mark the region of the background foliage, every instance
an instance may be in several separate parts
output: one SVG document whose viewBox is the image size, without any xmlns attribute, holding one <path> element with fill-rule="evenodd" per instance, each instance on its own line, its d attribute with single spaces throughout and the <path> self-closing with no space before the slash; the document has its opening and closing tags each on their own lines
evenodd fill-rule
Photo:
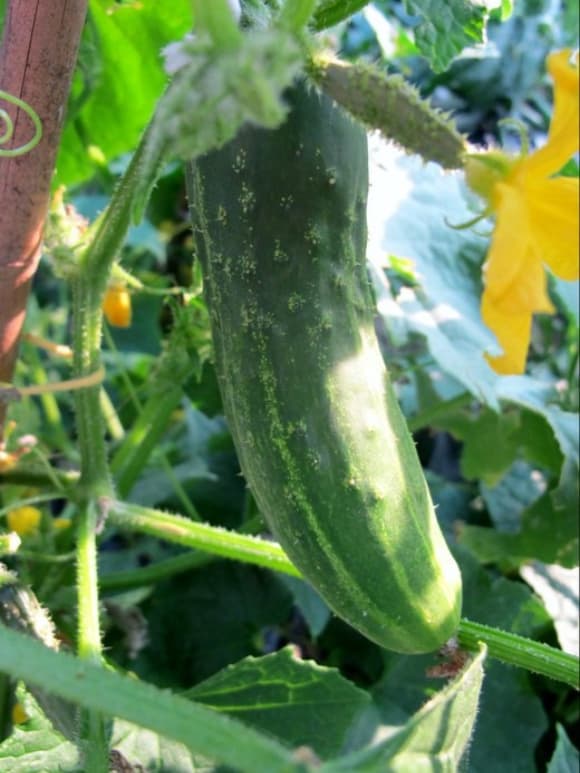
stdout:
<svg viewBox="0 0 580 773">
<path fill-rule="evenodd" d="M 461 566 L 465 590 L 464 616 L 576 652 L 578 585 L 578 284 L 550 279 L 550 293 L 559 313 L 535 321 L 529 368 L 525 376 L 498 377 L 481 356 L 497 345 L 480 318 L 481 270 L 489 235 L 448 228 L 474 215 L 461 175 L 448 175 L 373 138 L 372 145 L 369 264 L 377 295 L 379 337 L 417 445 L 445 533 Z M 115 667 L 229 715 L 293 747 L 307 745 L 320 760 L 353 753 L 351 770 L 412 770 L 422 754 L 432 770 L 443 757 L 457 761 L 468 739 L 461 736 L 462 717 L 475 715 L 482 670 L 480 656 L 448 687 L 426 675 L 436 656 L 406 657 L 384 652 L 331 615 L 323 601 L 303 581 L 254 567 L 200 556 L 198 565 L 178 560 L 186 553 L 153 537 L 124 532 L 107 523 L 99 550 L 106 656 Z M 126 330 L 107 328 L 104 343 L 107 421 L 113 472 L 129 502 L 164 509 L 228 528 L 259 534 L 266 529 L 240 475 L 235 452 L 221 411 L 197 266 L 192 262 L 182 168 L 176 163 L 164 169 L 142 223 L 132 229 L 123 250 L 123 266 L 153 291 L 190 286 L 194 293 L 135 292 L 133 324 Z M 440 108 L 453 111 L 459 128 L 475 143 L 514 142 L 498 123 L 507 116 L 525 121 L 534 144 L 544 141 L 551 112 L 551 92 L 542 67 L 547 51 L 577 42 L 578 13 L 573 4 L 529 0 L 492 6 L 464 1 L 381 0 L 327 33 L 347 57 L 365 56 L 406 77 Z M 167 81 L 159 51 L 191 28 L 190 2 L 157 3 L 92 0 L 55 178 L 79 213 L 92 220 L 103 209 Z M 487 664 L 476 729 L 464 766 L 471 771 L 571 771 L 578 762 L 578 704 L 573 690 L 495 662 Z M 6 560 L 50 612 L 64 643 L 75 642 L 72 530 L 54 528 L 55 517 L 68 518 L 70 508 L 57 493 L 43 508 L 42 528 L 23 539 L 22 552 Z M 13 407 L 14 436 L 35 435 L 39 443 L 28 457 L 28 473 L 44 477 L 48 465 L 65 475 L 78 467 L 71 398 L 46 396 Z M 29 720 L 6 729 L 0 749 L 0 771 L 76 770 L 76 747 L 45 718 L 39 699 L 19 687 L 18 698 Z M 115 748 L 146 770 L 223 770 L 175 741 L 117 720 L 112 729 Z M 70 319 L 68 290 L 47 254 L 36 279 L 26 329 L 60 343 L 68 342 Z M 24 342 L 17 380 L 31 383 L 68 377 L 68 364 Z M 0 514 L 40 489 L 14 481 L 2 485 Z M 150 447 L 130 466 L 140 442 L 136 427 L 157 427 Z M 433 733 L 444 714 L 447 730 L 434 741 Z"/>
</svg>

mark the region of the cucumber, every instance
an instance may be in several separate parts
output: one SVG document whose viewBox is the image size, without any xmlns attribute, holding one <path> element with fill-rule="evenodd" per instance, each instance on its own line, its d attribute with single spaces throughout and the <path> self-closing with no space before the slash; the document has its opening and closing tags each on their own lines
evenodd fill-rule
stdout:
<svg viewBox="0 0 580 773">
<path fill-rule="evenodd" d="M 417 454 L 392 388 L 374 332 L 372 295 L 365 265 L 368 174 L 366 134 L 328 98 L 301 82 L 285 95 L 291 111 L 284 125 L 273 131 L 246 125 L 232 142 L 188 165 L 187 180 L 196 256 L 200 259 L 211 322 L 217 371 L 226 414 L 244 474 L 259 507 L 289 557 L 335 613 L 376 643 L 404 654 L 433 651 L 456 632 L 461 614 L 461 577 L 439 528 Z"/>
</svg>

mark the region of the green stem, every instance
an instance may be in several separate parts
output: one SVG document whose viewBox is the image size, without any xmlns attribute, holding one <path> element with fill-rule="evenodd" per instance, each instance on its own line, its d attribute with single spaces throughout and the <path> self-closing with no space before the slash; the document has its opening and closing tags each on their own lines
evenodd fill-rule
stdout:
<svg viewBox="0 0 580 773">
<path fill-rule="evenodd" d="M 77 544 L 78 654 L 83 658 L 98 664 L 101 660 L 101 647 L 97 574 L 97 554 L 96 539 L 98 499 L 111 492 L 104 433 L 104 427 L 100 406 L 100 385 L 74 391 L 76 423 L 81 460 L 81 474 L 79 483 L 80 501 L 77 517 Z M 100 288 L 96 276 L 95 264 L 87 259 L 78 276 L 73 281 L 73 362 L 76 376 L 90 375 L 101 367 L 100 344 L 102 318 L 101 305 L 104 280 Z M 80 727 L 80 743 L 85 755 L 84 763 L 87 770 L 104 773 L 108 770 L 108 751 L 103 717 L 89 710 L 82 713 Z"/>
<path fill-rule="evenodd" d="M 425 427 L 432 426 L 437 426 L 437 420 L 443 417 L 447 417 L 450 412 L 457 410 L 471 403 L 473 399 L 472 394 L 465 392 L 447 401 L 438 403 L 420 413 L 407 417 L 407 424 L 410 432 L 414 432 Z"/>
<path fill-rule="evenodd" d="M 279 15 L 279 21 L 281 25 L 289 29 L 297 32 L 303 29 L 308 23 L 312 15 L 317 4 L 316 0 L 286 0 Z"/>
<path fill-rule="evenodd" d="M 46 503 L 63 498 L 63 494 L 43 494 L 20 499 L 1 508 L 0 509 L 0 518 L 2 517 L 17 507 L 21 507 Z"/>
<path fill-rule="evenodd" d="M 99 584 L 101 591 L 110 592 L 117 592 L 148 585 L 152 585 L 178 574 L 206 565 L 214 559 L 209 553 L 205 553 L 190 551 L 162 561 L 156 562 L 146 567 L 137 569 L 112 572 L 99 578 Z"/>
<path fill-rule="evenodd" d="M 292 564 L 278 544 L 203 524 L 192 523 L 181 517 L 135 505 L 113 502 L 110 506 L 109 521 L 122 528 L 131 528 L 176 543 L 207 551 L 216 555 L 257 565 L 297 577 L 302 576 L 298 569 Z M 578 688 L 579 659 L 560 650 L 498 629 L 462 620 L 458 633 L 460 645 L 470 650 L 477 650 L 479 641 L 488 646 L 490 656 L 509 664 L 539 673 Z"/>
<path fill-rule="evenodd" d="M 74 390 L 77 433 L 81 459 L 81 476 L 79 485 L 87 498 L 110 494 L 111 488 L 100 401 L 100 384 L 86 388 Z M 93 275 L 92 264 L 88 263 L 82 268 L 82 273 L 73 280 L 73 360 L 75 376 L 80 377 L 96 372 L 101 366 L 100 344 L 102 319 L 101 310 L 102 295 Z"/>
<path fill-rule="evenodd" d="M 88 739 L 81 742 L 83 769 L 90 773 L 109 773 L 110 769 L 108 750 L 108 736 L 105 719 L 101 713 L 91 709 L 82 709 L 80 718 L 81 730 L 81 738 Z"/>
<path fill-rule="evenodd" d="M 208 708 L 140 681 L 96 666 L 88 661 L 83 661 L 63 652 L 54 652 L 28 636 L 0 626 L 0 670 L 80 705 L 93 712 L 94 716 L 110 714 L 153 731 L 160 735 L 183 744 L 192 752 L 245 773 L 304 773 L 310 769 L 295 760 L 292 752 L 270 737 L 259 733 L 250 727 Z"/>
<path fill-rule="evenodd" d="M 115 501 L 108 504 L 108 522 L 125 529 L 133 529 L 174 543 L 201 550 L 227 558 L 245 561 L 273 570 L 299 577 L 300 573 L 289 560 L 279 545 L 256 537 L 244 535 L 221 528 L 191 521 L 183 517 L 144 507 L 138 505 Z"/>
<path fill-rule="evenodd" d="M 153 450 L 158 446 L 160 438 L 166 430 L 171 416 L 181 401 L 183 394 L 181 386 L 177 385 L 173 388 L 168 389 L 163 393 L 156 393 L 149 398 L 143 408 L 139 410 L 138 418 L 117 449 L 111 461 L 111 470 L 115 476 L 118 492 L 121 497 L 126 497 L 131 491 Z"/>
<path fill-rule="evenodd" d="M 476 651 L 480 642 L 487 645 L 489 656 L 502 661 L 568 684 L 578 689 L 580 685 L 579 662 L 577 657 L 545 644 L 531 640 L 521 636 L 481 624 L 462 619 L 459 629 L 458 638 L 460 645 L 466 649 Z"/>
<path fill-rule="evenodd" d="M 91 500 L 79 509 L 77 525 L 77 588 L 78 610 L 78 653 L 80 658 L 100 664 L 102 660 L 98 589 L 96 532 L 98 515 L 95 502 Z M 105 723 L 103 716 L 92 709 L 86 709 L 81 712 L 80 721 L 80 744 L 83 751 L 83 762 L 85 769 L 91 773 L 108 773 L 108 747 Z"/>
<path fill-rule="evenodd" d="M 112 572 L 99 578 L 99 584 L 102 591 L 117 592 L 143 586 L 155 584 L 177 574 L 199 568 L 206 565 L 219 557 L 206 552 L 191 551 L 177 555 L 142 568 Z M 244 521 L 240 531 L 244 534 L 255 534 L 263 528 L 263 518 L 259 515 Z"/>
<path fill-rule="evenodd" d="M 123 368 L 118 351 L 111 335 L 105 327 L 105 337 L 108 346 L 119 362 L 120 374 L 137 414 L 137 419 L 133 424 L 131 429 L 124 437 L 112 458 L 110 468 L 115 478 L 118 493 L 123 499 L 128 496 L 145 466 L 150 455 L 157 446 L 183 396 L 182 386 L 167 385 L 170 381 L 165 373 L 162 378 L 157 370 L 157 383 L 153 384 L 151 395 L 143 407 L 129 376 Z M 175 474 L 166 454 L 161 453 L 160 458 L 161 463 L 185 512 L 194 520 L 199 521 L 200 517 L 195 507 Z M 181 384 L 182 380 L 178 378 L 177 382 Z"/>
<path fill-rule="evenodd" d="M 75 560 L 77 554 L 72 552 L 66 553 L 54 554 L 44 553 L 36 551 L 22 550 L 18 550 L 18 558 L 29 562 L 38 563 L 43 563 L 56 565 L 61 564 L 67 564 L 70 562 Z"/>
<path fill-rule="evenodd" d="M 81 258 L 95 285 L 95 294 L 99 299 L 99 308 L 112 266 L 119 253 L 131 222 L 134 193 L 142 173 L 142 162 L 149 135 L 149 129 L 146 129 L 127 169 L 114 191 L 108 206 L 95 227 L 93 237 L 87 249 Z"/>
<path fill-rule="evenodd" d="M 40 397 L 46 424 L 50 429 L 50 434 L 45 436 L 45 441 L 49 440 L 51 448 L 57 447 L 62 450 L 68 449 L 69 440 L 65 431 L 63 419 L 56 396 L 51 393 L 43 393 Z M 37 347 L 29 347 L 28 356 L 31 364 L 32 382 L 36 384 L 44 384 L 48 382 L 46 370 L 41 361 Z"/>
<path fill-rule="evenodd" d="M 227 0 L 193 0 L 193 10 L 196 30 L 206 31 L 211 37 L 217 48 L 235 48 L 241 41 L 242 35 L 232 11 L 228 4 Z"/>
<path fill-rule="evenodd" d="M 361 10 L 371 0 L 328 0 L 325 2 L 321 3 L 314 14 L 312 26 L 314 30 L 319 31 L 335 25 Z"/>
<path fill-rule="evenodd" d="M 54 480 L 58 481 L 57 491 L 63 492 L 52 498 L 61 498 L 72 493 L 72 489 L 77 483 L 79 476 L 78 472 L 74 471 L 62 471 L 51 468 L 51 474 L 41 470 L 38 465 L 19 464 L 16 468 L 9 470 L 0 473 L 0 484 L 22 486 L 45 489 L 55 489 Z"/>
<path fill-rule="evenodd" d="M 81 460 L 81 472 L 79 486 L 77 526 L 78 653 L 84 660 L 101 663 L 96 535 L 103 499 L 110 496 L 112 491 L 105 440 L 105 429 L 101 409 L 101 388 L 99 384 L 75 391 L 76 424 Z M 73 300 L 73 365 L 76 377 L 90 376 L 101 368 L 102 302 L 110 270 L 125 238 L 130 223 L 133 192 L 139 177 L 141 156 L 145 142 L 143 138 L 126 173 L 116 188 L 106 211 L 93 229 L 92 238 L 84 253 L 80 257 L 76 275 L 72 280 Z M 108 753 L 106 728 L 102 714 L 89 708 L 81 717 L 80 742 L 85 754 L 84 764 L 87 770 L 97 773 L 108 771 Z"/>
<path fill-rule="evenodd" d="M 79 627 L 78 638 L 78 653 L 81 658 L 86 658 L 96 662 L 101 662 L 101 640 L 99 614 L 97 564 L 96 534 L 98 519 L 98 512 L 94 502 L 89 502 L 84 509 L 78 513 L 77 542 L 76 550 L 77 562 L 78 622 Z"/>
<path fill-rule="evenodd" d="M 101 388 L 100 393 L 100 402 L 103 419 L 109 434 L 114 441 L 121 441 L 125 436 L 125 432 L 122 424 L 114 406 L 108 394 L 104 388 Z"/>
</svg>

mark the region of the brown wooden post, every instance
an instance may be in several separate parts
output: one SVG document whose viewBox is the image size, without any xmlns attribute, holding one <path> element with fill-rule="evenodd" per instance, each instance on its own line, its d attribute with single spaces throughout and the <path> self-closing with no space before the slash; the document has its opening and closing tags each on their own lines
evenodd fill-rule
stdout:
<svg viewBox="0 0 580 773">
<path fill-rule="evenodd" d="M 42 230 L 47 211 L 51 181 L 82 30 L 87 10 L 87 0 L 10 0 L 7 7 L 0 54 L 0 88 L 30 105 L 40 118 L 43 130 L 42 140 L 34 149 L 24 155 L 13 158 L 0 158 L 0 380 L 9 383 L 12 379 L 31 281 L 38 265 Z M 29 117 L 21 110 L 2 100 L 0 106 L 9 113 L 14 123 L 14 137 L 4 148 L 22 146 L 30 139 L 34 130 Z M 5 418 L 5 406 L 0 402 L 0 440 Z"/>
</svg>

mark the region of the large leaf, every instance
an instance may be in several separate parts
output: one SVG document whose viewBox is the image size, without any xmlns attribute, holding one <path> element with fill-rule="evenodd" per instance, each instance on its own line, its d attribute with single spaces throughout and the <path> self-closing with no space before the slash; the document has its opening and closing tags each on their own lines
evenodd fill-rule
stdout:
<svg viewBox="0 0 580 773">
<path fill-rule="evenodd" d="M 536 561 L 521 567 L 520 574 L 542 599 L 553 620 L 561 648 L 566 652 L 576 655 L 580 649 L 580 637 L 578 611 L 580 599 L 579 588 L 579 568 L 567 569 L 557 565 L 548 565 Z"/>
<path fill-rule="evenodd" d="M 373 137 L 370 145 L 369 260 L 380 268 L 389 265 L 390 256 L 407 259 L 417 284 L 414 288 L 404 286 L 396 298 L 400 311 L 396 322 L 400 338 L 401 314 L 409 330 L 424 336 L 432 356 L 443 370 L 452 376 L 477 398 L 497 407 L 496 384 L 498 378 L 485 361 L 483 351 L 499 352 L 495 337 L 482 323 L 479 305 L 481 290 L 480 268 L 486 245 L 485 239 L 470 232 L 456 231 L 446 226 L 446 219 L 456 223 L 472 219 L 474 213 L 467 208 L 460 174 L 444 174 L 436 164 L 425 164 L 417 157 L 405 157 L 400 152 L 377 137 Z M 385 322 L 389 330 L 391 321 L 387 315 Z"/>
<path fill-rule="evenodd" d="M 547 773 L 577 773 L 580 766 L 580 757 L 578 751 L 570 741 L 564 729 L 559 724 L 557 727 L 557 745 L 553 756 L 548 766 Z"/>
<path fill-rule="evenodd" d="M 230 664 L 250 655 L 260 654 L 269 642 L 277 643 L 276 627 L 285 624 L 291 609 L 291 595 L 278 579 L 270 574 L 252 567 L 225 561 L 217 561 L 199 570 L 182 574 L 157 586 L 151 599 L 143 608 L 149 627 L 151 644 L 132 665 L 133 669 L 145 678 L 184 688 L 189 688 Z"/>
<path fill-rule="evenodd" d="M 369 748 L 352 754 L 333 764 L 332 771 L 356 771 L 360 773 L 381 773 L 386 770 L 398 773 L 413 773 L 417 771 L 455 771 L 471 738 L 477 714 L 478 704 L 483 677 L 483 666 L 486 650 L 482 650 L 447 687 L 441 690 L 402 727 L 398 729 L 387 739 L 373 745 Z"/>
<path fill-rule="evenodd" d="M 218 770 L 219 766 L 197 755 L 192 754 L 185 746 L 175 741 L 170 740 L 152 731 L 121 720 L 116 720 L 113 725 L 111 740 L 111 748 L 118 754 L 122 755 L 122 761 L 132 766 L 131 771 L 147 771 L 147 773 L 211 773 Z"/>
<path fill-rule="evenodd" d="M 78 752 L 75 746 L 54 729 L 30 694 L 19 688 L 17 694 L 19 702 L 27 716 L 27 720 L 20 725 L 15 726 L 10 736 L 0 744 L 0 773 L 44 773 L 48 771 L 58 771 L 62 773 L 71 773 L 79 770 Z"/>
<path fill-rule="evenodd" d="M 216 674 L 186 693 L 192 699 L 235 717 L 292 745 L 309 746 L 322 758 L 338 755 L 344 742 L 347 731 L 356 715 L 371 703 L 369 694 L 350 683 L 336 670 L 322 667 L 311 661 L 303 661 L 295 657 L 290 647 L 275 654 L 259 658 L 247 658 Z"/>
<path fill-rule="evenodd" d="M 527 773 L 534 768 L 534 747 L 546 730 L 547 722 L 540 702 L 533 692 L 526 674 L 491 660 L 487 665 L 484 686 L 479 707 L 476 730 L 468 751 L 468 769 L 470 773 L 488 773 L 492 759 L 494 773 Z M 494 579 L 462 549 L 455 554 L 460 564 L 464 586 L 463 614 L 467 618 L 533 638 L 550 623 L 550 618 L 542 605 L 523 584 L 500 578 Z M 410 658 L 385 652 L 385 669 L 384 676 L 373 691 L 373 696 L 380 713 L 380 722 L 374 727 L 367 728 L 367 734 L 392 733 L 394 726 L 400 725 L 418 709 L 440 686 L 439 682 L 427 676 L 426 670 L 434 665 L 434 655 Z"/>
<path fill-rule="evenodd" d="M 506 559 L 512 562 L 521 563 L 534 558 L 547 563 L 555 563 L 568 568 L 578 566 L 578 533 L 577 516 L 568 511 L 554 509 L 552 497 L 547 492 L 522 514 L 520 530 L 516 533 L 505 533 L 487 528 L 475 526 L 466 526 L 461 533 L 461 543 L 471 549 L 483 563 L 499 562 Z"/>
<path fill-rule="evenodd" d="M 536 469 L 517 460 L 506 475 L 493 485 L 481 485 L 481 492 L 498 531 L 469 525 L 462 532 L 461 541 L 468 546 L 485 562 L 508 560 L 521 562 L 534 558 L 549 564 L 554 563 L 571 568 L 578 564 L 579 534 L 577 511 L 578 467 L 577 435 L 578 431 L 577 417 L 550 406 L 531 406 L 541 410 L 536 413 L 525 413 L 520 427 L 518 444 L 523 444 L 523 450 L 540 461 L 549 469 L 560 475 L 547 489 L 549 481 Z M 480 463 L 484 472 L 490 464 L 485 457 L 493 449 L 478 446 L 478 435 L 465 433 L 468 448 L 473 449 L 474 460 Z M 546 443 L 540 451 L 537 442 L 543 438 Z M 494 455 L 499 459 L 503 454 L 499 451 Z M 529 432 L 536 433 L 535 439 Z"/>
<path fill-rule="evenodd" d="M 173 1 L 170 11 L 164 4 L 148 0 L 138 3 L 115 4 L 107 0 L 91 0 L 89 19 L 82 42 L 69 113 L 57 162 L 56 184 L 71 184 L 91 177 L 101 164 L 133 149 L 139 136 L 152 115 L 155 104 L 167 81 L 160 54 L 161 49 L 171 41 L 181 38 L 191 26 L 191 3 L 184 0 Z"/>
<path fill-rule="evenodd" d="M 484 4 L 478 3 L 471 0 L 406 0 L 405 4 L 411 14 L 419 16 L 421 20 L 415 31 L 415 40 L 420 50 L 428 59 L 434 72 L 444 71 L 453 58 L 467 46 L 483 42 L 486 12 Z"/>
</svg>

